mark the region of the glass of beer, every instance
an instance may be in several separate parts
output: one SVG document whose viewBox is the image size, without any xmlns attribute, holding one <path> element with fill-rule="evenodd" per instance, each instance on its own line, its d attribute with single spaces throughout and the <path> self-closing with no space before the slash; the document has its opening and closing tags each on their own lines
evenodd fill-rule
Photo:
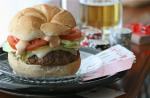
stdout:
<svg viewBox="0 0 150 98">
<path fill-rule="evenodd" d="M 120 31 L 120 29 L 122 26 L 122 5 L 121 0 L 79 0 L 81 8 L 80 14 L 81 28 L 91 28 L 100 30 L 102 33 L 102 40 L 108 41 L 111 45 L 115 44 L 117 43 L 115 39 L 115 38 Z"/>
</svg>

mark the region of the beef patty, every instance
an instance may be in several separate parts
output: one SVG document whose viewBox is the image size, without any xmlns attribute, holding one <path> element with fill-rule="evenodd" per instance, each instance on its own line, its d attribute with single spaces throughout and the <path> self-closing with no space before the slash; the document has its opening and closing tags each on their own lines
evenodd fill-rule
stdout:
<svg viewBox="0 0 150 98">
<path fill-rule="evenodd" d="M 42 58 L 39 58 L 35 55 L 32 56 L 27 59 L 26 62 L 28 64 L 33 64 L 45 66 L 52 66 L 61 65 L 65 65 L 70 63 L 78 59 L 79 55 L 79 51 L 78 50 L 76 55 L 66 51 L 60 50 L 56 50 L 58 51 L 52 51 L 50 52 Z"/>
</svg>

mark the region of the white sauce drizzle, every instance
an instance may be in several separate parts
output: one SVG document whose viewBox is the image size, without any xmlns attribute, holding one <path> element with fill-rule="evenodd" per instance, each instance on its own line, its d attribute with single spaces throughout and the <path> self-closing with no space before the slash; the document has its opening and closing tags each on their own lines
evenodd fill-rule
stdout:
<svg viewBox="0 0 150 98">
<path fill-rule="evenodd" d="M 16 50 L 17 48 L 16 53 L 16 55 L 18 55 L 22 53 L 25 49 L 28 43 L 27 41 L 20 40 L 16 45 Z"/>
<path fill-rule="evenodd" d="M 43 39 L 43 40 L 48 41 L 50 41 L 50 36 L 45 36 Z"/>
<path fill-rule="evenodd" d="M 59 46 L 61 41 L 60 40 L 59 36 L 51 36 L 49 42 L 49 46 L 52 48 L 58 47 Z"/>
</svg>

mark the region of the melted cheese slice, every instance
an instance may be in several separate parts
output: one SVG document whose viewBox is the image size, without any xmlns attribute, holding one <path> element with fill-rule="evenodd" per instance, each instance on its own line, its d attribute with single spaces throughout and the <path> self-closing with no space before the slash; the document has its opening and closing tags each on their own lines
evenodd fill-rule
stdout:
<svg viewBox="0 0 150 98">
<path fill-rule="evenodd" d="M 41 47 L 33 51 L 32 50 L 32 54 L 37 56 L 38 58 L 42 58 L 43 57 L 48 53 L 51 51 L 59 49 L 57 48 L 53 49 L 48 46 L 45 46 Z"/>
<path fill-rule="evenodd" d="M 52 48 L 48 47 L 50 46 L 44 46 L 42 47 L 41 47 L 31 52 L 30 56 L 35 55 L 39 58 L 42 58 L 47 54 L 52 51 L 58 50 L 62 50 L 70 52 L 76 55 L 77 53 L 77 51 L 73 49 L 67 49 L 62 47 Z"/>
</svg>

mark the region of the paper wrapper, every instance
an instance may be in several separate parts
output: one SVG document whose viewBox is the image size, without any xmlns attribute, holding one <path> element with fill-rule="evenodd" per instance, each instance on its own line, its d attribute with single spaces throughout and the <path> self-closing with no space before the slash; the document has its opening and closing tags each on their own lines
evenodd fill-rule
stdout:
<svg viewBox="0 0 150 98">
<path fill-rule="evenodd" d="M 85 81 L 93 79 L 98 78 L 105 76 L 116 74 L 116 73 L 127 70 L 131 68 L 134 61 L 135 61 L 135 57 L 133 53 L 127 49 L 121 46 L 121 45 L 118 45 L 114 46 L 110 48 L 95 55 L 92 55 L 86 58 L 81 61 L 81 65 L 79 71 L 76 73 L 79 74 L 83 75 L 83 80 L 85 80 Z"/>
</svg>

